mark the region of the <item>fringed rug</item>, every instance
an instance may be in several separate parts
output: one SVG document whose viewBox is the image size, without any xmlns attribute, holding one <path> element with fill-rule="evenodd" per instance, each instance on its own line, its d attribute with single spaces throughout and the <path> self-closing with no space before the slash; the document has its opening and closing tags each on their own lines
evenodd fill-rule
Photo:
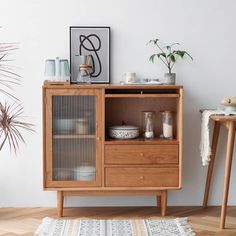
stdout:
<svg viewBox="0 0 236 236">
<path fill-rule="evenodd" d="M 196 235 L 188 223 L 186 218 L 171 219 L 161 220 L 150 219 L 146 220 L 104 220 L 82 219 L 67 220 L 59 219 L 54 219 L 47 217 L 45 217 L 34 235 L 43 236 L 194 236 Z"/>
</svg>

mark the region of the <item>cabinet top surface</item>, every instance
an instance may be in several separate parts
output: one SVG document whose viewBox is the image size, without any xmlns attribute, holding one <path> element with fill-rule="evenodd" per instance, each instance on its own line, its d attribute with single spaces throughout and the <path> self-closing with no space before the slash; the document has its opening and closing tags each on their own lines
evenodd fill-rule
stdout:
<svg viewBox="0 0 236 236">
<path fill-rule="evenodd" d="M 183 85 L 141 85 L 143 84 L 137 85 L 130 85 L 124 84 L 126 85 L 118 84 L 70 84 L 69 82 L 65 83 L 57 82 L 53 82 L 45 81 L 43 87 L 44 88 L 48 88 L 59 89 L 63 88 L 70 89 L 77 89 L 75 88 L 82 89 L 125 89 L 168 89 L 179 89 L 183 88 Z"/>
</svg>

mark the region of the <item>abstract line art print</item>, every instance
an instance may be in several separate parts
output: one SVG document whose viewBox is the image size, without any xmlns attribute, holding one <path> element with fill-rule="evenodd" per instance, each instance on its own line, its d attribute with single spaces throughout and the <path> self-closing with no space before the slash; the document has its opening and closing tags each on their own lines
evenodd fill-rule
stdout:
<svg viewBox="0 0 236 236">
<path fill-rule="evenodd" d="M 91 55 L 91 64 L 92 70 L 90 74 L 91 78 L 91 83 L 109 83 L 110 81 L 110 37 L 110 27 L 86 27 L 74 26 L 70 28 L 70 54 L 71 76 L 71 83 L 78 83 L 78 79 L 79 68 L 81 63 L 80 60 L 80 56 L 84 56 Z"/>
</svg>

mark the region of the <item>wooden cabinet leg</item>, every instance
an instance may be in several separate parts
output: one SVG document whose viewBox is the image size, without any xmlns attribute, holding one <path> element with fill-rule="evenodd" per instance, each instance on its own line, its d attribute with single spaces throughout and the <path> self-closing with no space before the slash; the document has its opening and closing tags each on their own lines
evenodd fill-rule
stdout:
<svg viewBox="0 0 236 236">
<path fill-rule="evenodd" d="M 161 193 L 161 204 L 160 207 L 161 215 L 163 218 L 166 214 L 167 199 L 167 191 L 165 190 L 164 189 Z"/>
<path fill-rule="evenodd" d="M 206 208 L 207 208 L 208 202 L 209 193 L 211 181 L 213 170 L 215 159 L 216 152 L 217 148 L 217 146 L 220 130 L 220 123 L 216 121 L 215 120 L 213 135 L 212 139 L 211 152 L 212 152 L 210 158 L 211 160 L 208 167 L 207 177 L 205 186 L 205 190 L 203 202 L 203 207 Z"/>
<path fill-rule="evenodd" d="M 225 223 L 227 206 L 228 196 L 230 180 L 231 168 L 233 153 L 234 144 L 235 134 L 235 122 L 231 121 L 232 122 L 228 122 L 228 132 L 227 143 L 226 158 L 225 175 L 224 180 L 223 199 L 221 211 L 220 228 L 223 229 L 225 228 Z"/>
<path fill-rule="evenodd" d="M 58 191 L 57 194 L 57 213 L 58 217 L 62 217 L 63 215 L 63 204 L 64 200 L 63 191 Z"/>
<path fill-rule="evenodd" d="M 157 195 L 159 196 L 156 196 L 156 199 L 157 207 L 161 208 L 161 196 Z"/>
</svg>

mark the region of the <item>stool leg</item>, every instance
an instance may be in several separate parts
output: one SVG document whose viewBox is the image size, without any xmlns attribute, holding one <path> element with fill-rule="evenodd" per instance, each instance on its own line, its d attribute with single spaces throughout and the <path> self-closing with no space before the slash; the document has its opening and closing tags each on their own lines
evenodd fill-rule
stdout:
<svg viewBox="0 0 236 236">
<path fill-rule="evenodd" d="M 223 229 L 225 228 L 225 223 L 227 206 L 228 196 L 230 180 L 231 168 L 233 153 L 234 144 L 235 134 L 235 123 L 234 121 L 230 121 L 227 123 L 229 124 L 228 129 L 227 145 L 226 156 L 226 158 L 225 175 L 224 182 L 223 199 L 221 211 L 220 228 Z"/>
<path fill-rule="evenodd" d="M 203 202 L 203 207 L 206 208 L 207 208 L 208 203 L 208 199 L 209 195 L 210 187 L 212 176 L 216 153 L 218 140 L 220 131 L 220 123 L 216 121 L 215 121 L 213 134 L 211 148 L 211 154 L 210 158 L 211 160 L 208 167 L 207 177 L 205 186 L 205 190 Z"/>
</svg>

